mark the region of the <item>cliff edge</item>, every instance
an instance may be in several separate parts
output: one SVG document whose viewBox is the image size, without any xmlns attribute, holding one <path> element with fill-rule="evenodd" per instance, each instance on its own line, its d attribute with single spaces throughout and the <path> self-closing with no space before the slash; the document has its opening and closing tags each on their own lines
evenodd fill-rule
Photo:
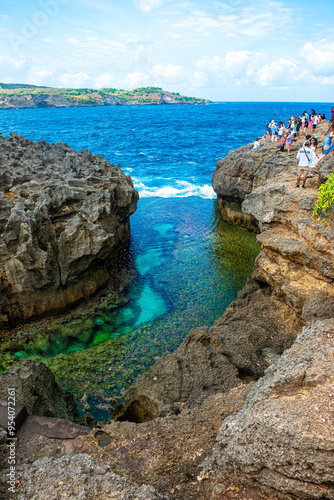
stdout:
<svg viewBox="0 0 334 500">
<path fill-rule="evenodd" d="M 121 169 L 107 162 L 100 156 L 93 156 L 89 150 L 77 152 L 72 150 L 67 144 L 59 143 L 50 145 L 44 141 L 34 142 L 11 133 L 8 139 L 0 135 L 0 235 L 0 327 L 8 327 L 19 321 L 61 309 L 93 293 L 107 281 L 117 249 L 128 241 L 130 233 L 129 216 L 135 211 L 138 198 L 130 177 L 123 174 Z"/>
</svg>

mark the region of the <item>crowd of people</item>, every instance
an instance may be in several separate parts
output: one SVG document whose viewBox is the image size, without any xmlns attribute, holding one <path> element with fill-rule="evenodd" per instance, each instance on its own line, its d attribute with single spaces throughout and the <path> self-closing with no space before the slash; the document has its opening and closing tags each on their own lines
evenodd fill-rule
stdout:
<svg viewBox="0 0 334 500">
<path fill-rule="evenodd" d="M 288 153 L 290 153 L 291 146 L 294 138 L 305 137 L 305 141 L 297 154 L 297 158 L 299 162 L 298 168 L 296 188 L 300 188 L 300 182 L 302 178 L 302 188 L 305 189 L 305 182 L 307 177 L 313 177 L 312 169 L 314 170 L 327 154 L 331 153 L 334 157 L 334 105 L 331 111 L 331 116 L 329 122 L 329 128 L 326 136 L 323 142 L 322 153 L 318 154 L 318 138 L 316 132 L 318 125 L 327 121 L 325 114 L 316 113 L 313 108 L 309 114 L 305 111 L 299 116 L 292 116 L 287 125 L 282 121 L 277 123 L 273 120 L 267 123 L 267 129 L 265 134 L 261 137 L 257 138 L 254 144 L 254 150 L 257 150 L 263 142 L 279 142 L 280 146 L 280 151 L 284 152 L 286 147 Z"/>
</svg>

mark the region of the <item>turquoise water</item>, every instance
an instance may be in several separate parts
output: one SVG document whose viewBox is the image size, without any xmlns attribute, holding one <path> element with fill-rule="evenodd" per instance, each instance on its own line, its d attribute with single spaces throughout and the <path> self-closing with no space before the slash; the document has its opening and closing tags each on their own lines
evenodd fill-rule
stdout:
<svg viewBox="0 0 334 500">
<path fill-rule="evenodd" d="M 136 376 L 146 370 L 161 356 L 172 352 L 192 328 L 212 323 L 221 315 L 243 285 L 247 276 L 251 273 L 254 259 L 258 251 L 254 235 L 235 228 L 221 221 L 215 203 L 211 200 L 190 197 L 181 199 L 167 199 L 162 206 L 159 198 L 149 198 L 141 200 L 131 221 L 132 233 L 130 246 L 120 265 L 125 271 L 128 280 L 125 289 L 117 293 L 106 294 L 78 307 L 66 315 L 27 326 L 19 332 L 23 339 L 30 335 L 30 342 L 16 351 L 19 356 L 44 362 L 52 369 L 61 385 L 75 394 L 81 415 L 89 410 L 97 419 L 108 419 L 108 407 L 121 401 L 123 391 L 130 386 Z"/>
</svg>

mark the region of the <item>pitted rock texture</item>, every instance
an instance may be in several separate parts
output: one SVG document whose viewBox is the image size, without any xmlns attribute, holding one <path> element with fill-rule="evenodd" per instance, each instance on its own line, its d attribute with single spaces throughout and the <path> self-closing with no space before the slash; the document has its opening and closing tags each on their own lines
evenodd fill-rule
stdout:
<svg viewBox="0 0 334 500">
<path fill-rule="evenodd" d="M 295 189 L 297 174 L 297 163 L 296 154 L 304 139 L 294 141 L 291 154 L 280 152 L 277 143 L 265 143 L 255 152 L 252 145 L 244 146 L 238 150 L 229 152 L 228 156 L 218 162 L 216 171 L 213 176 L 213 186 L 223 206 L 238 203 L 242 214 L 255 220 L 260 232 L 258 239 L 262 249 L 256 261 L 253 276 L 256 280 L 266 283 L 272 288 L 274 295 L 285 303 L 307 322 L 311 322 L 328 317 L 328 309 L 311 307 L 315 300 L 329 305 L 334 294 L 334 228 L 332 224 L 322 224 L 312 215 L 318 192 L 318 182 L 325 182 L 333 170 L 331 157 L 325 159 L 319 164 L 318 173 L 306 181 L 306 189 Z M 320 150 L 328 125 L 322 124 L 317 131 Z M 231 219 L 232 224 L 238 222 Z M 226 209 L 221 212 L 226 215 Z"/>
<path fill-rule="evenodd" d="M 10 370 L 4 374 L 0 376 L 0 399 L 8 400 L 8 388 L 15 389 L 15 393 L 16 403 L 24 404 L 29 414 L 36 415 L 61 418 L 73 421 L 76 417 L 76 405 L 73 396 L 59 387 L 51 370 L 44 364 L 40 362 L 36 363 L 28 360 L 24 360 L 18 365 L 12 366 Z"/>
<path fill-rule="evenodd" d="M 56 500 L 60 498 L 66 500 L 78 499 L 87 500 L 94 500 L 98 499 L 105 500 L 160 500 L 169 498 L 156 493 L 152 486 L 144 485 L 140 486 L 114 473 L 109 466 L 95 461 L 88 454 L 80 454 L 72 456 L 67 455 L 60 458 L 50 458 L 46 457 L 29 464 L 25 464 L 18 468 L 16 475 L 17 482 L 15 497 L 19 500 Z"/>
<path fill-rule="evenodd" d="M 232 388 L 256 379 L 264 374 L 265 369 L 277 359 L 294 341 L 304 324 L 285 304 L 272 294 L 271 288 L 254 280 L 250 279 L 235 301 L 227 308 L 223 316 L 216 321 L 212 327 L 202 327 L 191 331 L 177 350 L 172 354 L 158 360 L 149 371 L 139 376 L 124 396 L 124 405 L 114 411 L 114 418 L 142 422 L 161 416 L 178 413 L 185 404 L 190 405 L 212 393 L 226 392 Z"/>
<path fill-rule="evenodd" d="M 136 209 L 138 194 L 134 189 L 130 177 L 123 174 L 119 166 L 115 167 L 100 156 L 93 156 L 89 150 L 76 152 L 63 142 L 51 145 L 44 141 L 34 142 L 11 133 L 9 139 L 0 136 L 0 304 L 0 326 L 9 326 L 16 322 L 57 310 L 88 296 L 107 281 L 117 248 L 129 240 L 129 217 Z"/>
<path fill-rule="evenodd" d="M 108 465 L 117 475 L 121 470 L 130 479 L 139 484 L 148 483 L 154 487 L 157 492 L 167 495 L 174 500 L 197 500 L 218 499 L 214 492 L 225 490 L 231 491 L 238 486 L 243 493 L 242 497 L 251 500 L 259 500 L 260 496 L 250 489 L 244 492 L 238 483 L 221 478 L 212 482 L 204 481 L 198 482 L 197 477 L 201 471 L 199 466 L 207 456 L 211 455 L 219 429 L 226 418 L 243 407 L 252 384 L 238 386 L 226 393 L 213 395 L 196 402 L 196 407 L 189 408 L 185 405 L 180 414 L 157 419 L 139 425 L 131 422 L 114 422 L 92 430 L 89 434 L 83 433 L 71 439 L 57 435 L 47 432 L 32 423 L 27 430 L 25 425 L 18 435 L 17 449 L 18 465 L 37 460 L 46 456 L 57 458 L 66 455 L 74 455 L 84 453 L 90 456 L 97 462 Z M 39 417 L 42 421 L 47 419 Z"/>
<path fill-rule="evenodd" d="M 226 419 L 219 433 L 213 457 L 205 463 L 205 475 L 211 471 L 214 475 L 225 473 L 254 484 L 261 485 L 271 498 L 308 499 L 334 499 L 334 435 L 333 431 L 334 411 L 334 319 L 317 322 L 312 326 L 305 329 L 292 346 L 267 371 L 265 376 L 256 383 L 248 395 L 247 401 L 242 410 Z"/>
</svg>

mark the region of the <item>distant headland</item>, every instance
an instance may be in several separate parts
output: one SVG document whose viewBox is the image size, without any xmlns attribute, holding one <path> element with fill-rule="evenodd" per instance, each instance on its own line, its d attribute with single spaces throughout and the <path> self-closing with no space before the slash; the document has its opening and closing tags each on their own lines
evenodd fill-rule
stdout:
<svg viewBox="0 0 334 500">
<path fill-rule="evenodd" d="M 130 91 L 122 89 L 110 88 L 95 89 L 81 88 L 76 89 L 66 88 L 58 88 L 46 87 L 23 84 L 8 84 L 0 83 L 0 109 L 35 108 L 81 107 L 94 106 L 127 105 L 142 105 L 147 104 L 153 105 L 168 104 L 208 104 L 213 102 L 205 99 L 183 96 L 178 93 L 165 91 L 159 87 L 142 87 Z"/>
</svg>

